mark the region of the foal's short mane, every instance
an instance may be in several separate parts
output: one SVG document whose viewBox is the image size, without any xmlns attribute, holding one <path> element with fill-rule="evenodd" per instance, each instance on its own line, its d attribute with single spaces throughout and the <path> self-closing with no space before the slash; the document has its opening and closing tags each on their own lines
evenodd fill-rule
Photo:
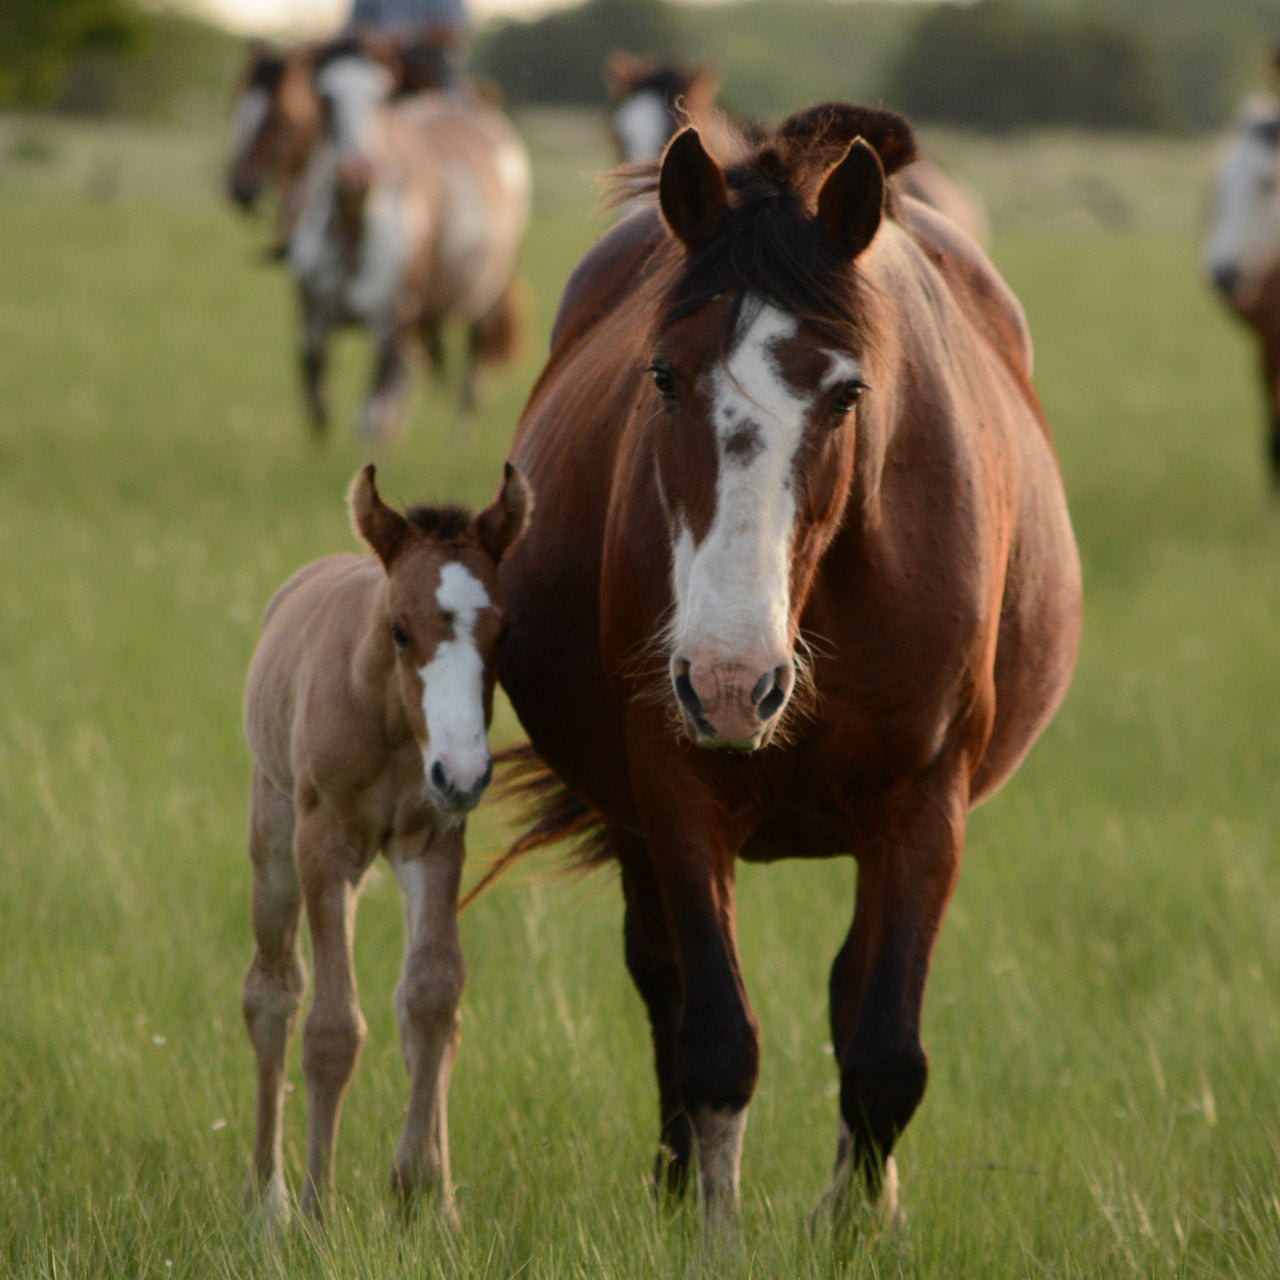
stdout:
<svg viewBox="0 0 1280 1280">
<path fill-rule="evenodd" d="M 418 530 L 435 540 L 443 543 L 463 541 L 473 527 L 473 516 L 467 509 L 458 506 L 446 505 L 442 506 L 414 506 L 405 512 L 406 519 Z"/>
<path fill-rule="evenodd" d="M 730 205 L 706 238 L 672 265 L 662 282 L 657 321 L 661 329 L 701 309 L 717 296 L 728 294 L 736 300 L 728 323 L 734 325 L 743 297 L 754 295 L 851 347 L 862 329 L 858 281 L 854 265 L 835 244 L 816 216 L 815 203 L 823 179 L 855 138 L 863 137 L 876 151 L 888 176 L 916 159 L 916 143 L 909 122 L 892 111 L 829 102 L 795 114 L 753 146 L 740 134 L 730 133 L 721 159 Z M 609 198 L 614 204 L 640 197 L 657 197 L 661 160 L 622 168 L 613 175 Z M 886 212 L 893 213 L 891 188 Z"/>
</svg>

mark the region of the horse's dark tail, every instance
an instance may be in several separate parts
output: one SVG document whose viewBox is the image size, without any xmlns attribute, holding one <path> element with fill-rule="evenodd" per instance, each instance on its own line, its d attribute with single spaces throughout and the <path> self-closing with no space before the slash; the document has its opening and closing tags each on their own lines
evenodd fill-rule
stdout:
<svg viewBox="0 0 1280 1280">
<path fill-rule="evenodd" d="M 565 840 L 575 841 L 568 857 L 574 867 L 585 870 L 607 861 L 611 855 L 602 816 L 575 796 L 526 742 L 498 751 L 493 759 L 502 776 L 495 790 L 499 799 L 515 798 L 520 805 L 526 829 L 486 870 L 458 903 L 459 914 L 518 860 L 529 853 Z"/>
</svg>

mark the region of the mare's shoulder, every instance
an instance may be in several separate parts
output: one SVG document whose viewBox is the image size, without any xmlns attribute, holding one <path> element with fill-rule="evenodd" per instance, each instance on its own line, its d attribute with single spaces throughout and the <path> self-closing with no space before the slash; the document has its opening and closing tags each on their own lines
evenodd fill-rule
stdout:
<svg viewBox="0 0 1280 1280">
<path fill-rule="evenodd" d="M 643 205 L 622 219 L 595 243 L 572 271 L 563 290 L 552 328 L 550 346 L 553 354 L 609 311 L 639 280 L 642 266 L 666 235 L 662 219 L 655 205 Z"/>
</svg>

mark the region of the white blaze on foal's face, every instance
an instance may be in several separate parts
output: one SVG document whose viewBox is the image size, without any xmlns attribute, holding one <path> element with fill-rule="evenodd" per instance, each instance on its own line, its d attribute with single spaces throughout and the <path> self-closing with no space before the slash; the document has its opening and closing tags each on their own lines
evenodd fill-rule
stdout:
<svg viewBox="0 0 1280 1280">
<path fill-rule="evenodd" d="M 474 803 L 490 773 L 490 761 L 486 731 L 485 663 L 478 646 L 477 631 L 483 613 L 495 606 L 485 586 L 462 562 L 450 561 L 443 564 L 434 597 L 452 634 L 438 644 L 429 661 L 419 669 L 427 740 L 423 747 L 424 768 L 428 782 L 436 796 L 458 808 L 459 799 Z"/>
</svg>

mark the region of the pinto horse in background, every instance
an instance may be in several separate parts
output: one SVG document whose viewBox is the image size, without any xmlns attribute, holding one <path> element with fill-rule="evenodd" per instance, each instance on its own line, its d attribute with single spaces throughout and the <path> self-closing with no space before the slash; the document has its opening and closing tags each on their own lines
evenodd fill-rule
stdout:
<svg viewBox="0 0 1280 1280">
<path fill-rule="evenodd" d="M 305 173 L 302 206 L 288 241 L 287 260 L 299 286 L 302 308 L 304 388 L 312 427 L 321 433 L 329 421 L 323 385 L 328 337 L 334 326 L 353 324 L 369 329 L 376 347 L 374 376 L 358 422 L 363 434 L 374 441 L 390 436 L 401 417 L 411 362 L 422 340 L 439 368 L 441 327 L 454 322 L 467 327 L 468 347 L 462 393 L 463 409 L 473 409 L 479 365 L 510 359 L 517 349 L 521 306 L 515 266 L 529 218 L 530 162 L 524 145 L 502 112 L 470 89 L 396 94 L 401 82 L 393 49 L 349 40 L 330 47 L 316 62 L 315 85 L 324 106 L 325 127 Z"/>
<path fill-rule="evenodd" d="M 497 498 L 477 517 L 455 508 L 414 508 L 404 515 L 381 501 L 370 465 L 355 478 L 348 500 L 354 526 L 374 555 L 339 555 L 312 563 L 291 577 L 269 604 L 247 682 L 244 721 L 254 760 L 248 845 L 253 867 L 252 912 L 256 949 L 244 983 L 243 1011 L 257 1059 L 257 1121 L 249 1199 L 275 1225 L 289 1216 L 282 1150 L 286 1053 L 306 982 L 297 933 L 300 907 L 305 904 L 311 936 L 316 990 L 302 1035 L 309 1115 L 303 1213 L 318 1217 L 331 1194 L 339 1112 L 364 1036 L 352 957 L 356 902 L 362 880 L 379 852 L 386 853 L 405 894 L 408 940 L 395 1009 L 410 1083 L 408 1111 L 393 1166 L 392 1185 L 407 1201 L 422 1190 L 436 1193 L 445 1219 L 456 1218 L 449 1166 L 446 1099 L 457 1039 L 457 1009 L 465 974 L 455 917 L 466 817 L 490 779 L 487 739 L 502 613 L 496 566 L 523 528 L 531 499 L 521 478 L 508 467 Z"/>
<path fill-rule="evenodd" d="M 725 125 L 713 104 L 720 76 L 710 67 L 689 68 L 657 59 L 640 59 L 624 50 L 614 50 L 607 59 L 605 76 L 610 96 L 609 128 L 621 165 L 657 159 L 678 129 L 694 124 L 704 137 L 715 136 L 709 132 Z M 928 157 L 918 156 L 894 178 L 897 187 L 941 212 L 982 245 L 989 238 L 989 225 L 982 201 L 969 187 L 950 176 Z"/>
<path fill-rule="evenodd" d="M 241 208 L 252 210 L 268 184 L 277 190 L 277 202 L 274 218 L 277 241 L 273 256 L 280 256 L 301 207 L 303 172 L 322 131 L 322 108 L 312 82 L 313 68 L 320 46 L 302 45 L 279 53 L 257 44 L 251 46 L 249 62 L 238 85 L 226 176 L 228 194 Z"/>
<path fill-rule="evenodd" d="M 694 1158 L 708 1237 L 736 1233 L 741 1142 L 759 1065 L 758 1025 L 745 989 L 735 941 L 735 861 L 852 854 L 858 863 L 857 909 L 830 975 L 831 1034 L 840 1071 L 840 1131 L 829 1211 L 842 1219 L 859 1177 L 890 1213 L 896 1206 L 895 1144 L 926 1089 L 920 1015 L 931 952 L 958 870 L 967 811 L 1007 780 L 1064 695 L 1073 668 L 1082 611 L 1078 559 L 1054 452 L 1030 378 L 1030 342 L 1020 306 L 973 241 L 936 212 L 885 184 L 915 155 L 909 123 L 891 112 L 831 103 L 795 114 L 761 142 L 715 158 L 693 128 L 678 134 L 651 173 L 651 203 L 617 223 L 573 271 L 562 301 L 550 357 L 518 426 L 509 457 L 539 495 L 539 514 L 500 569 L 509 617 L 499 676 L 547 772 L 528 780 L 541 820 L 515 848 L 546 844 L 568 830 L 595 835 L 581 855 L 619 864 L 625 901 L 625 958 L 650 1018 L 661 1112 L 657 1183 L 682 1191 Z"/>
<path fill-rule="evenodd" d="M 1255 331 L 1258 338 L 1267 407 L 1266 449 L 1274 484 L 1280 489 L 1280 99 L 1259 97 L 1246 104 L 1222 150 L 1218 171 L 1212 222 L 1206 253 L 1208 275 L 1234 312 Z M 1274 55 L 1280 83 L 1280 45 Z"/>
</svg>

